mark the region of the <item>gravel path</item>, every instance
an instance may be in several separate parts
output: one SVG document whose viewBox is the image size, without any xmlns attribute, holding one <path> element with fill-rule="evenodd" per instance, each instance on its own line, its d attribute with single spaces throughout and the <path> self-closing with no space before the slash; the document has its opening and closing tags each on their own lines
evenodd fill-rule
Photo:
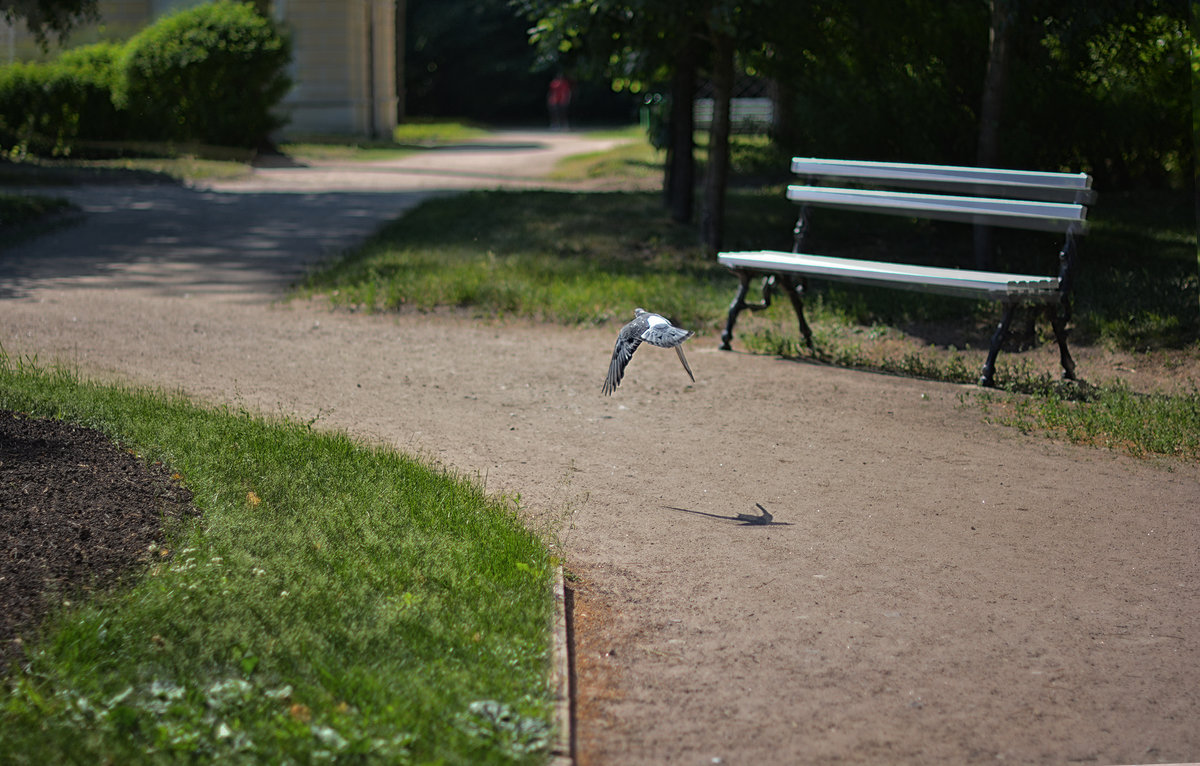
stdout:
<svg viewBox="0 0 1200 766">
<path fill-rule="evenodd" d="M 183 391 L 200 399 L 304 418 L 422 455 L 522 498 L 532 523 L 554 538 L 579 579 L 574 588 L 579 762 L 589 764 L 983 763 L 997 761 L 1105 764 L 1200 760 L 1200 523 L 1200 467 L 1147 462 L 987 424 L 959 395 L 973 389 L 719 351 L 714 337 L 690 340 L 691 385 L 672 352 L 642 348 L 613 397 L 599 395 L 616 329 L 560 328 L 522 322 L 482 323 L 451 317 L 350 315 L 275 299 L 306 265 L 352 243 L 429 195 L 470 187 L 529 185 L 560 155 L 600 148 L 568 134 L 510 133 L 488 146 L 364 166 L 263 169 L 247 180 L 208 187 L 132 186 L 62 190 L 84 207 L 84 222 L 0 253 L 0 341 L 7 351 L 66 361 L 92 376 Z M 759 503 L 775 516 L 771 525 L 745 525 L 735 518 Z"/>
</svg>

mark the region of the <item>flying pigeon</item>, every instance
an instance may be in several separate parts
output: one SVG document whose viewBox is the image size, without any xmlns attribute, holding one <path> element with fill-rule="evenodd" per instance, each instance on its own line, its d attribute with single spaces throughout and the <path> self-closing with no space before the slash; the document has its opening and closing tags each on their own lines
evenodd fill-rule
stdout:
<svg viewBox="0 0 1200 766">
<path fill-rule="evenodd" d="M 634 308 L 635 318 L 621 329 L 617 339 L 607 375 L 602 388 L 602 394 L 609 395 L 619 386 L 625 370 L 634 352 L 643 341 L 665 348 L 674 348 L 685 370 L 694 383 L 695 379 L 684 355 L 681 344 L 695 333 L 675 327 L 665 318 L 657 314 L 647 312 L 641 308 Z"/>
</svg>

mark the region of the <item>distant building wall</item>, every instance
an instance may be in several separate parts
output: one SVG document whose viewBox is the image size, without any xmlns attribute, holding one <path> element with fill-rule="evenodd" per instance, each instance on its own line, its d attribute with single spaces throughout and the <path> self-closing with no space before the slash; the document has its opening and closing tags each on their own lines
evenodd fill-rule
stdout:
<svg viewBox="0 0 1200 766">
<path fill-rule="evenodd" d="M 293 61 L 288 70 L 294 85 L 280 107 L 290 116 L 284 135 L 327 134 L 389 137 L 397 121 L 395 0 L 275 0 L 271 5 L 273 15 L 292 35 Z M 101 40 L 126 39 L 161 15 L 200 4 L 199 0 L 99 0 L 100 22 L 75 29 L 66 43 L 71 47 Z M 0 63 L 44 57 L 20 21 L 13 29 L 0 20 Z M 59 49 L 52 43 L 50 56 Z"/>
<path fill-rule="evenodd" d="M 389 136 L 396 124 L 397 106 L 395 79 L 395 24 L 394 3 L 387 0 L 345 0 L 341 2 L 326 2 L 322 0 L 277 0 L 273 7 L 276 17 L 286 25 L 293 37 L 294 62 L 289 72 L 296 85 L 283 102 L 293 118 L 286 131 L 292 133 L 336 133 Z"/>
</svg>

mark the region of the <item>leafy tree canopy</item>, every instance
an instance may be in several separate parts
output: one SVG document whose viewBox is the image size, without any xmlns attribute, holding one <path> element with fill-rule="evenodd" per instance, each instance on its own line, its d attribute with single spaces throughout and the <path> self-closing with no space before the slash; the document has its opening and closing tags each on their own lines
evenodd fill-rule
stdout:
<svg viewBox="0 0 1200 766">
<path fill-rule="evenodd" d="M 45 46 L 50 34 L 55 34 L 61 39 L 79 22 L 95 19 L 97 15 L 97 0 L 0 0 L 0 15 L 11 24 L 23 19 L 27 27 L 41 45 Z"/>
</svg>

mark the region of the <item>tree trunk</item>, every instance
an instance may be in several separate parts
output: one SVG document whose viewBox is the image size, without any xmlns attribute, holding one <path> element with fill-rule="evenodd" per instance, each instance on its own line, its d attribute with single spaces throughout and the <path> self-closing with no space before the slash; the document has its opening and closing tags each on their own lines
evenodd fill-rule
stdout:
<svg viewBox="0 0 1200 766">
<path fill-rule="evenodd" d="M 730 36 L 716 33 L 713 38 L 713 62 L 712 71 L 714 108 L 709 138 L 708 164 L 705 182 L 704 204 L 701 223 L 701 242 L 710 255 L 717 253 L 723 245 L 725 214 L 725 202 L 730 163 L 730 107 L 734 76 L 734 41 Z"/>
<path fill-rule="evenodd" d="M 770 136 L 776 145 L 784 148 L 789 147 L 795 143 L 794 111 L 793 106 L 795 89 L 790 83 L 773 78 L 770 82 L 769 93 L 773 101 L 774 109 Z"/>
<path fill-rule="evenodd" d="M 977 150 L 977 166 L 994 168 L 999 161 L 999 136 L 1007 78 L 1011 30 L 1015 23 L 1015 0 L 991 0 L 991 17 L 989 35 L 989 55 L 985 77 L 980 114 L 979 136 Z M 992 269 L 994 250 L 992 228 L 985 226 L 976 226 L 974 233 L 974 262 L 977 269 Z"/>
<path fill-rule="evenodd" d="M 696 44 L 689 40 L 677 60 L 672 74 L 668 145 L 664 184 L 665 204 L 673 220 L 680 223 L 688 223 L 692 220 L 695 179 L 694 128 L 693 101 L 696 89 L 697 61 Z"/>
<path fill-rule="evenodd" d="M 989 34 L 989 55 L 985 77 L 981 107 L 977 156 L 977 164 L 981 166 L 993 166 L 999 161 L 999 134 L 1007 82 L 1008 65 L 1011 31 L 1015 23 L 1015 9 L 1013 0 L 991 0 L 991 18 Z"/>
</svg>

